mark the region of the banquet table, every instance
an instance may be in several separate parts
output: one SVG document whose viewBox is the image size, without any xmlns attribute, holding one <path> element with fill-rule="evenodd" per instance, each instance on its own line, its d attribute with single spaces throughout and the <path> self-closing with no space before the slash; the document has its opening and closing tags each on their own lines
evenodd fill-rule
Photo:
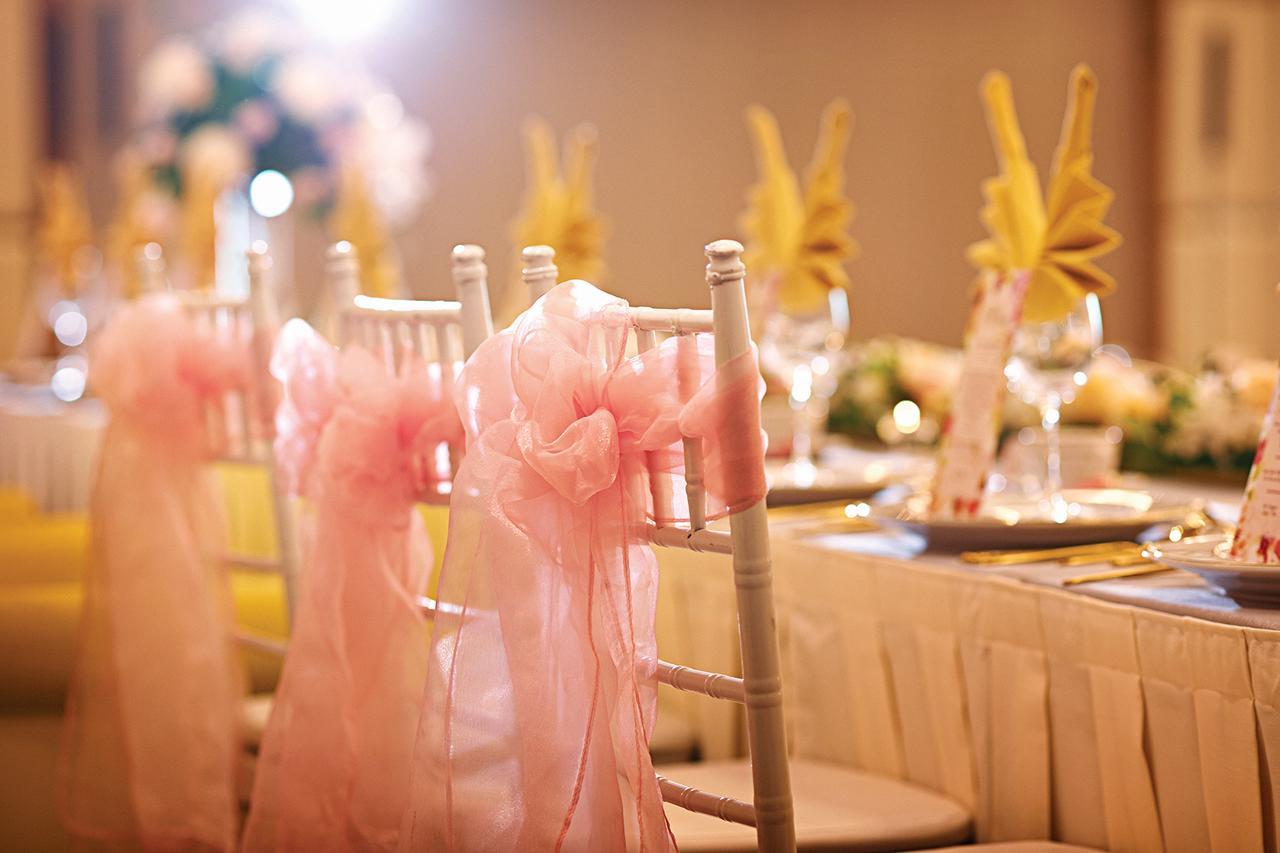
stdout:
<svg viewBox="0 0 1280 853">
<path fill-rule="evenodd" d="M 1239 607 L 1190 575 L 1173 572 L 1064 588 L 1061 579 L 1082 570 L 1046 563 L 995 568 L 962 563 L 956 555 L 929 553 L 920 538 L 904 532 L 808 533 L 814 527 L 789 518 L 772 525 L 775 578 L 789 735 L 794 755 L 840 762 L 918 783 L 951 796 L 973 810 L 979 840 L 1046 838 L 1117 851 L 1271 851 L 1277 849 L 1276 793 L 1280 788 L 1280 612 Z M 711 555 L 663 550 L 658 644 L 664 659 L 733 672 L 737 666 L 731 564 Z M 742 753 L 742 722 L 736 709 L 694 695 L 665 692 L 661 711 L 686 715 L 700 736 L 703 754 L 712 758 Z"/>
<path fill-rule="evenodd" d="M 0 381 L 0 485 L 21 488 L 44 512 L 67 512 L 87 509 L 94 459 L 108 417 L 100 401 L 89 399 L 68 403 L 57 399 L 47 387 Z"/>
</svg>

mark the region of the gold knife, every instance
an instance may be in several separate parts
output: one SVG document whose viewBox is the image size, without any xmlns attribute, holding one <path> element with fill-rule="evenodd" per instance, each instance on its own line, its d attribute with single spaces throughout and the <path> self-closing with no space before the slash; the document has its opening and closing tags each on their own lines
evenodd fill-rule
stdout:
<svg viewBox="0 0 1280 853">
<path fill-rule="evenodd" d="M 1066 586 L 1139 576 L 1177 570 L 1171 567 L 1158 564 L 1146 564 L 1085 574 L 1067 578 L 1062 581 L 1062 585 Z"/>
<path fill-rule="evenodd" d="M 961 553 L 960 557 L 962 562 L 993 565 L 1010 565 L 1068 559 L 1077 557 L 1104 554 L 1137 546 L 1131 541 L 1111 541 L 1109 542 L 1044 549 L 1017 550 L 970 551 Z"/>
</svg>

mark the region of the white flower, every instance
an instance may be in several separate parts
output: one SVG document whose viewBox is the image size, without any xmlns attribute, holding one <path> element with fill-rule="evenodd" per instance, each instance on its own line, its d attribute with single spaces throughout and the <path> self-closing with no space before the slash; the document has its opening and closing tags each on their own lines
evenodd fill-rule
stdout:
<svg viewBox="0 0 1280 853">
<path fill-rule="evenodd" d="M 1274 360 L 1256 359 L 1244 359 L 1234 367 L 1230 375 L 1231 385 L 1246 406 L 1260 412 L 1265 412 L 1271 400 L 1276 380 L 1277 369 Z"/>
<path fill-rule="evenodd" d="M 194 131 L 184 142 L 179 153 L 179 159 L 184 175 L 198 174 L 216 185 L 225 186 L 237 180 L 247 172 L 250 164 L 249 153 L 243 139 L 223 125 L 205 124 Z"/>
<path fill-rule="evenodd" d="M 273 76 L 271 86 L 286 111 L 297 120 L 310 124 L 319 123 L 333 118 L 345 108 L 351 106 L 353 81 L 332 64 L 316 56 L 302 55 L 286 59 Z"/>
<path fill-rule="evenodd" d="M 214 80 L 207 57 L 189 40 L 179 36 L 164 42 L 151 53 L 144 63 L 139 73 L 140 90 L 139 95 L 143 115 L 149 119 L 162 118 L 176 111 L 193 111 L 207 104 L 213 92 Z"/>
<path fill-rule="evenodd" d="M 350 155 L 366 178 L 371 196 L 390 227 L 395 228 L 403 225 L 415 215 L 429 189 L 429 176 L 425 165 L 430 146 L 430 134 L 425 124 L 412 120 L 402 120 L 390 127 L 380 127 L 366 119 L 359 124 L 352 138 Z"/>
<path fill-rule="evenodd" d="M 296 47 L 299 39 L 298 30 L 290 20 L 271 10 L 259 7 L 252 7 L 239 12 L 219 27 L 215 39 L 219 55 L 229 68 L 241 74 L 248 74 L 263 58 L 287 53 Z"/>
</svg>

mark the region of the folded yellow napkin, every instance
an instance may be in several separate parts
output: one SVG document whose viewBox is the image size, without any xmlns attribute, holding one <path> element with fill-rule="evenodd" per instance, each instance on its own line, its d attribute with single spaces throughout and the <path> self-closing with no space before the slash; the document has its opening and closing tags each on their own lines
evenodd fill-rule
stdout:
<svg viewBox="0 0 1280 853">
<path fill-rule="evenodd" d="M 129 299 L 139 295 L 140 283 L 135 254 L 138 249 L 150 242 L 161 242 L 164 235 L 153 217 L 148 217 L 145 212 L 148 197 L 153 191 L 153 184 L 143 164 L 136 155 L 124 154 L 118 165 L 118 181 L 119 199 L 113 221 L 106 234 L 106 258 L 120 277 L 122 295 Z"/>
<path fill-rule="evenodd" d="M 1091 127 L 1097 88 L 1096 78 L 1088 66 L 1080 63 L 1071 74 L 1069 102 L 1048 185 L 1048 204 L 1042 199 L 1037 171 L 1029 159 L 1017 120 L 1008 76 L 992 71 L 983 79 L 982 92 L 992 136 L 1000 159 L 1002 174 L 982 183 L 987 202 L 980 215 L 991 236 L 969 247 L 968 258 L 976 267 L 1000 271 L 1029 270 L 1033 274 L 1022 314 L 1026 322 L 1048 322 L 1064 316 L 1086 292 L 1104 295 L 1116 287 L 1114 279 L 1093 262 L 1121 244 L 1121 235 L 1103 222 L 1115 194 L 1092 175 Z"/>
<path fill-rule="evenodd" d="M 342 170 L 339 192 L 330 221 L 330 228 L 334 239 L 348 241 L 355 249 L 359 266 L 361 291 L 371 296 L 394 297 L 400 293 L 400 270 L 391 239 L 369 192 L 365 177 L 356 165 L 346 164 Z"/>
<path fill-rule="evenodd" d="M 846 101 L 839 99 L 830 103 L 824 111 L 819 139 L 807 173 L 803 197 L 796 176 L 789 166 L 776 120 L 768 110 L 756 104 L 748 108 L 746 117 L 755 145 L 759 179 L 749 192 L 747 209 L 741 221 L 748 238 L 746 265 L 755 281 L 777 276 L 779 306 L 784 312 L 802 314 L 820 310 L 832 288 L 847 288 L 851 283 L 844 263 L 856 254 L 857 246 L 847 231 L 853 216 L 853 204 L 844 194 L 845 175 L 843 166 L 852 124 L 852 114 Z"/>
<path fill-rule="evenodd" d="M 90 219 L 82 188 L 74 172 L 67 164 L 53 163 L 45 170 L 40 183 L 41 207 L 40 219 L 37 231 L 37 243 L 39 258 L 53 273 L 67 295 L 74 295 L 76 283 L 76 254 L 83 247 L 90 244 L 92 239 Z"/>
<path fill-rule="evenodd" d="M 199 171 L 192 170 L 184 179 L 184 190 L 180 215 L 182 255 L 191 276 L 191 286 L 198 289 L 214 288 L 216 281 L 216 261 L 217 237 L 216 206 L 224 185 L 211 176 Z"/>
<path fill-rule="evenodd" d="M 555 138 L 549 125 L 539 117 L 526 120 L 523 131 L 527 156 L 529 184 L 525 192 L 521 210 L 511 230 L 518 251 L 529 245 L 547 245 L 555 249 L 559 280 L 582 279 L 597 283 L 604 270 L 602 251 L 605 227 L 594 207 L 592 178 L 597 146 L 597 131 L 590 124 L 581 124 L 572 131 L 567 140 L 563 173 L 558 161 Z M 528 292 L 518 280 L 509 283 L 496 316 L 505 324 L 527 307 Z"/>
</svg>

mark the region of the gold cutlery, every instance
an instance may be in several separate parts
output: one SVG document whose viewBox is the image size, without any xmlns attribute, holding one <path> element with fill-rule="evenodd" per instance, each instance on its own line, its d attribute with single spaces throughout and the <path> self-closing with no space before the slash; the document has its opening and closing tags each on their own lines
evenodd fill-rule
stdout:
<svg viewBox="0 0 1280 853">
<path fill-rule="evenodd" d="M 1144 560 L 1144 564 L 1079 575 L 1063 579 L 1062 586 L 1068 586 L 1117 579 L 1141 576 L 1177 570 L 1167 566 L 1153 563 Z"/>
<path fill-rule="evenodd" d="M 963 562 L 976 564 L 995 565 L 1012 565 L 1098 556 L 1122 549 L 1136 547 L 1135 543 L 1127 541 L 1112 541 L 1108 542 L 1043 549 L 975 551 L 961 552 L 960 557 Z"/>
<path fill-rule="evenodd" d="M 1111 562 L 1119 564 L 1115 561 L 1135 557 L 1141 557 L 1144 546 L 1134 543 L 1126 543 L 1110 549 L 1092 553 L 1072 556 L 1058 560 L 1062 565 L 1067 566 L 1087 565 L 1092 563 Z"/>
</svg>

